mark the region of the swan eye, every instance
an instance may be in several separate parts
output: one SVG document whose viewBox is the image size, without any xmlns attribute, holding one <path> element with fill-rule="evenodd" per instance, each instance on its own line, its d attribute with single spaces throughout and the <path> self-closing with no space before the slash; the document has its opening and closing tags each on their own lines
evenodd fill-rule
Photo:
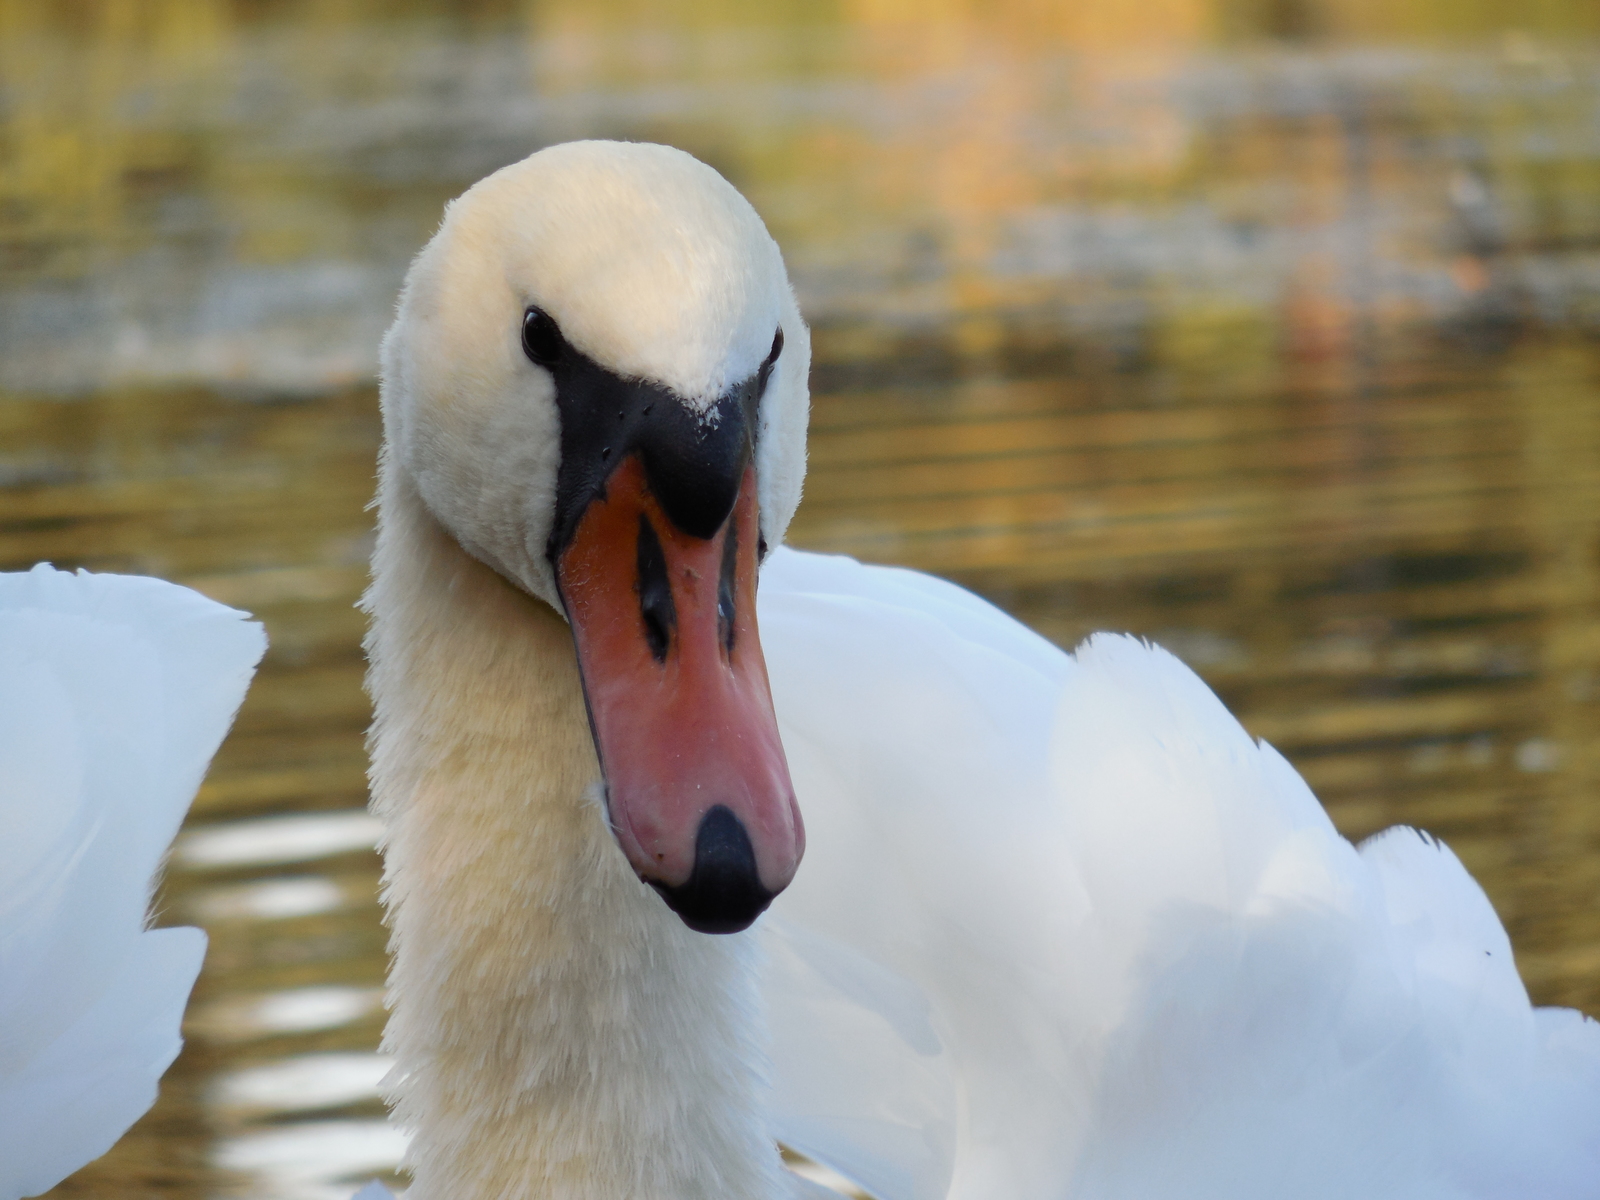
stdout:
<svg viewBox="0 0 1600 1200">
<path fill-rule="evenodd" d="M 536 307 L 529 307 L 525 313 L 522 334 L 522 344 L 527 357 L 536 364 L 547 367 L 554 365 L 563 355 L 566 344 L 557 324 L 547 313 Z"/>
<path fill-rule="evenodd" d="M 781 326 L 776 331 L 774 341 L 767 357 L 760 366 L 758 374 L 758 394 L 763 393 L 772 370 L 782 351 L 784 344 L 784 336 Z"/>
</svg>

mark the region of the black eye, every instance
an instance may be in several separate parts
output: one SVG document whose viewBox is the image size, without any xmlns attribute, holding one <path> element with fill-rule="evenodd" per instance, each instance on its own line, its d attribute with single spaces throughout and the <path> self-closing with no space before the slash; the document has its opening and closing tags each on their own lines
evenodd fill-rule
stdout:
<svg viewBox="0 0 1600 1200">
<path fill-rule="evenodd" d="M 776 331 L 774 340 L 769 354 L 759 369 L 758 376 L 758 389 L 764 392 L 767 381 L 774 366 L 782 351 L 784 344 L 784 336 L 781 325 Z"/>
<path fill-rule="evenodd" d="M 522 339 L 523 348 L 530 360 L 542 366 L 548 367 L 554 365 L 563 355 L 566 345 L 558 326 L 548 314 L 536 307 L 530 307 L 525 311 Z"/>
</svg>

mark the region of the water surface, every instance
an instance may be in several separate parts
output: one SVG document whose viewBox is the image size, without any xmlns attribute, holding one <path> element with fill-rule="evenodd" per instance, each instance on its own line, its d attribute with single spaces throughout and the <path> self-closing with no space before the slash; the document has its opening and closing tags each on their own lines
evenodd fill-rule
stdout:
<svg viewBox="0 0 1600 1200">
<path fill-rule="evenodd" d="M 670 140 L 713 163 L 750 196 L 780 239 L 816 337 L 811 471 L 794 543 L 937 571 L 988 595 L 1065 647 L 1097 628 L 1133 630 L 1175 649 L 1299 767 L 1349 837 L 1407 821 L 1445 837 L 1482 882 L 1508 926 L 1535 1000 L 1600 1006 L 1600 101 L 1600 17 L 1591 5 L 1548 6 L 1516 30 L 1472 10 L 1400 3 L 1377 15 L 1353 4 L 1095 6 L 853 4 L 685 8 L 671 18 L 618 4 L 98 3 L 0 6 L 0 262 L 0 568 L 55 563 L 165 575 L 258 614 L 273 638 L 266 664 L 194 808 L 164 890 L 162 921 L 204 924 L 212 945 L 188 1018 L 187 1045 L 154 1110 L 119 1147 L 53 1196 L 324 1200 L 397 1159 L 376 1095 L 384 946 L 365 797 L 359 613 L 377 437 L 374 353 L 404 267 L 452 194 L 542 144 L 584 135 Z"/>
</svg>

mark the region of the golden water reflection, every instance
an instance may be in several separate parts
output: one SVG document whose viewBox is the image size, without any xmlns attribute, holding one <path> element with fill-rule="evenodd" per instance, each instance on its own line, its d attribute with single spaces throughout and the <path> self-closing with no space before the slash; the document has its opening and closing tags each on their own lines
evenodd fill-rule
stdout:
<svg viewBox="0 0 1600 1200">
<path fill-rule="evenodd" d="M 0 568 L 37 562 L 162 574 L 259 614 L 273 647 L 173 855 L 161 920 L 207 927 L 211 949 L 189 1013 L 186 1048 L 150 1117 L 55 1196 L 340 1200 L 400 1152 L 377 1098 L 384 942 L 365 793 L 359 616 L 378 425 L 371 370 L 400 275 L 449 195 L 545 142 L 592 135 L 667 139 L 709 159 L 752 197 L 781 240 L 817 340 L 811 474 L 793 541 L 953 575 L 1067 646 L 1094 628 L 1133 629 L 1178 651 L 1300 768 L 1350 837 L 1409 821 L 1449 839 L 1506 919 L 1534 998 L 1600 1010 L 1600 264 L 1600 8 L 1550 4 L 1510 30 L 1470 6 L 1416 3 L 985 3 L 693 6 L 673 16 L 618 2 L 369 5 L 351 0 L 107 0 L 58 6 L 0 0 L 0 263 Z"/>
</svg>

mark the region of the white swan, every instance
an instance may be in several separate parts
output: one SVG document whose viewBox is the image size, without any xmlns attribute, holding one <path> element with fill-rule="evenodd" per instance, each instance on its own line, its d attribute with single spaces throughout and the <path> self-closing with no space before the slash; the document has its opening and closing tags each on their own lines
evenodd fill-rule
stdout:
<svg viewBox="0 0 1600 1200">
<path fill-rule="evenodd" d="M 205 951 L 205 936 L 195 928 L 147 930 L 145 917 L 158 867 L 239 704 L 266 643 L 259 625 L 193 592 L 155 579 L 59 572 L 43 564 L 27 573 L 0 574 L 0 1200 L 37 1195 L 106 1151 L 155 1100 L 157 1081 L 180 1049 L 179 1021 Z"/>
<path fill-rule="evenodd" d="M 801 1186 L 781 1170 L 776 1138 L 832 1165 L 886 1200 L 1031 1198 L 1592 1197 L 1600 1194 L 1600 1034 L 1577 1013 L 1531 1009 L 1493 910 L 1447 849 L 1405 829 L 1352 849 L 1282 757 L 1248 738 L 1201 682 L 1169 655 L 1127 638 L 1100 636 L 1069 657 L 961 589 L 922 576 L 774 548 L 754 607 L 756 560 L 781 542 L 803 475 L 809 344 L 776 247 L 747 203 L 711 169 L 667 147 L 593 142 L 552 147 L 487 178 L 456 202 L 412 269 L 383 351 L 385 428 L 370 635 L 374 806 L 385 822 L 394 1111 L 412 1135 L 413 1200 L 779 1197 Z"/>
</svg>

